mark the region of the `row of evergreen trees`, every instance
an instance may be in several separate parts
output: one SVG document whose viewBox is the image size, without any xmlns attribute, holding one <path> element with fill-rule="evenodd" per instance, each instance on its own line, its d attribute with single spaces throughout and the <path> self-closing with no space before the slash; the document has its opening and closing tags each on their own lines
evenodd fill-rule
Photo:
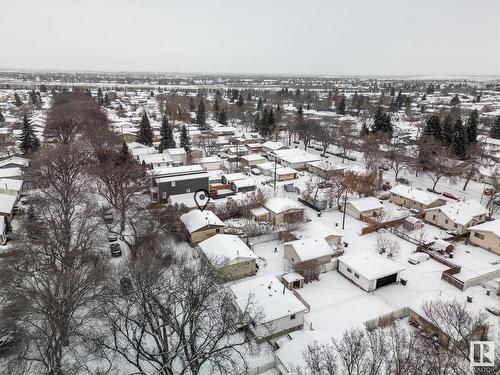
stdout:
<svg viewBox="0 0 500 375">
<path fill-rule="evenodd" d="M 161 153 L 166 149 L 171 149 L 177 147 L 174 137 L 172 128 L 167 116 L 163 116 L 162 123 L 160 129 L 160 140 L 159 149 Z M 137 142 L 148 146 L 152 146 L 154 137 L 149 118 L 146 112 L 143 112 L 136 139 Z M 188 153 L 191 149 L 191 142 L 189 134 L 185 125 L 181 126 L 180 143 L 180 147 L 184 148 Z"/>
<path fill-rule="evenodd" d="M 453 150 L 457 158 L 464 161 L 467 157 L 467 152 L 469 147 L 477 142 L 478 128 L 479 114 L 477 110 L 473 110 L 468 117 L 465 123 L 457 110 L 452 110 L 441 119 L 438 115 L 432 115 L 427 119 L 423 134 L 427 136 L 431 136 L 444 145 L 453 147 Z"/>
<path fill-rule="evenodd" d="M 384 112 L 381 106 L 379 106 L 373 117 L 373 122 L 369 128 L 365 122 L 362 126 L 360 134 L 361 136 L 365 136 L 371 133 L 372 134 L 382 133 L 387 135 L 392 136 L 393 130 L 393 125 L 391 119 L 391 115 Z"/>
<path fill-rule="evenodd" d="M 34 131 L 33 127 L 28 118 L 26 114 L 25 116 L 24 114 L 22 131 L 19 139 L 21 143 L 20 148 L 23 154 L 29 154 L 37 150 L 40 146 L 40 142 Z"/>
</svg>

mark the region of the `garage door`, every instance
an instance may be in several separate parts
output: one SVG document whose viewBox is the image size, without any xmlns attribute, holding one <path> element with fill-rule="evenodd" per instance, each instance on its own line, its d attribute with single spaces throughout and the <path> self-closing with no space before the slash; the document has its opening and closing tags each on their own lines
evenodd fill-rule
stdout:
<svg viewBox="0 0 500 375">
<path fill-rule="evenodd" d="M 397 279 L 397 273 L 390 275 L 377 279 L 376 284 L 376 288 L 377 288 L 390 284 L 395 283 Z"/>
</svg>

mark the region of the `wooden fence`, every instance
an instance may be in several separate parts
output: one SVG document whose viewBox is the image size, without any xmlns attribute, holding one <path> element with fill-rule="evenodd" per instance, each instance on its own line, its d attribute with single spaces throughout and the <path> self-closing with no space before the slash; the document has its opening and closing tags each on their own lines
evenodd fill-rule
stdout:
<svg viewBox="0 0 500 375">
<path fill-rule="evenodd" d="M 449 269 L 442 271 L 441 279 L 449 283 L 459 289 L 464 291 L 464 282 L 453 276 L 461 271 L 461 267 L 454 263 L 430 250 L 430 247 L 434 242 L 426 244 L 417 247 L 416 252 L 423 252 L 429 255 L 429 257 L 449 267 Z"/>
<path fill-rule="evenodd" d="M 381 315 L 373 319 L 363 322 L 368 331 L 371 331 L 379 327 L 385 327 L 391 324 L 396 320 L 405 317 L 409 316 L 411 310 L 407 307 L 399 309 L 387 314 Z"/>
<path fill-rule="evenodd" d="M 363 228 L 362 227 L 361 235 L 363 235 L 375 232 L 383 228 L 387 228 L 390 229 L 398 226 L 402 224 L 406 218 L 406 217 L 396 219 L 384 222 L 378 222 L 370 217 L 365 216 L 361 214 L 359 220 L 365 222 L 370 225 L 370 226 Z"/>
</svg>

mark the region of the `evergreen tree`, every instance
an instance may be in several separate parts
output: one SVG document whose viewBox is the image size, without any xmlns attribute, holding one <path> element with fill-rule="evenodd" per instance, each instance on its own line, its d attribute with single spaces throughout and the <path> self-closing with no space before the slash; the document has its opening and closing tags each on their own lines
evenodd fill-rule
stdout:
<svg viewBox="0 0 500 375">
<path fill-rule="evenodd" d="M 21 143 L 20 148 L 24 154 L 30 154 L 38 148 L 40 144 L 39 140 L 35 134 L 33 128 L 28 119 L 27 115 L 24 115 L 23 122 L 23 126 L 20 138 Z"/>
<path fill-rule="evenodd" d="M 169 123 L 168 117 L 164 115 L 162 122 L 162 124 L 160 130 L 160 147 L 163 149 L 161 150 L 175 148 L 176 146 L 174 138 L 172 129 Z"/>
<path fill-rule="evenodd" d="M 261 119 L 261 113 L 259 112 L 257 112 L 255 117 L 254 126 L 254 131 L 260 133 Z"/>
<path fill-rule="evenodd" d="M 41 84 L 39 90 L 40 88 L 40 92 L 46 93 L 47 91 L 47 86 L 45 84 Z"/>
<path fill-rule="evenodd" d="M 478 124 L 479 115 L 477 110 L 473 110 L 470 114 L 467 120 L 466 128 L 467 140 L 468 144 L 471 144 L 477 142 Z"/>
<path fill-rule="evenodd" d="M 237 105 L 237 106 L 241 108 L 241 106 L 242 108 L 244 104 L 244 100 L 242 95 L 240 94 L 238 98 Z"/>
<path fill-rule="evenodd" d="M 382 132 L 390 134 L 392 134 L 393 130 L 393 128 L 390 115 L 383 112 L 381 107 L 379 106 L 374 116 L 374 122 L 371 129 L 373 133 Z"/>
<path fill-rule="evenodd" d="M 104 96 L 104 104 L 107 106 L 109 106 L 111 102 L 109 96 L 107 92 L 106 92 Z"/>
<path fill-rule="evenodd" d="M 453 142 L 454 134 L 453 118 L 451 114 L 447 114 L 443 120 L 441 128 L 442 128 L 442 140 L 444 144 L 449 145 Z"/>
<path fill-rule="evenodd" d="M 422 101 L 426 101 L 427 100 L 426 95 L 427 94 L 423 94 L 422 98 L 421 99 Z"/>
<path fill-rule="evenodd" d="M 198 125 L 200 130 L 205 130 L 207 129 L 206 118 L 206 114 L 204 101 L 202 98 L 199 103 L 196 115 L 196 122 Z M 216 102 L 217 104 L 217 100 L 216 98 Z"/>
<path fill-rule="evenodd" d="M 396 100 L 392 99 L 388 109 L 391 112 L 396 112 L 398 110 L 398 106 Z"/>
<path fill-rule="evenodd" d="M 360 136 L 365 136 L 369 134 L 369 130 L 366 124 L 366 123 L 365 121 L 362 125 L 360 133 Z"/>
<path fill-rule="evenodd" d="M 260 111 L 262 109 L 263 105 L 263 103 L 262 98 L 259 97 L 257 105 L 257 110 Z"/>
<path fill-rule="evenodd" d="M 136 141 L 145 145 L 151 146 L 153 143 L 153 130 L 152 132 L 150 121 L 148 116 L 146 112 L 144 110 L 140 123 Z"/>
<path fill-rule="evenodd" d="M 265 137 L 270 132 L 269 129 L 269 119 L 267 107 L 265 107 L 260 118 L 260 122 L 259 131 L 260 134 Z"/>
<path fill-rule="evenodd" d="M 394 97 L 395 95 L 395 88 L 393 87 L 391 87 L 390 94 L 390 96 Z"/>
<path fill-rule="evenodd" d="M 346 96 L 342 95 L 339 102 L 337 109 L 337 113 L 341 115 L 345 115 L 346 104 L 345 97 Z"/>
<path fill-rule="evenodd" d="M 432 115 L 427 119 L 425 128 L 423 132 L 424 135 L 429 135 L 440 141 L 442 140 L 442 133 L 440 121 L 439 117 L 436 115 Z"/>
<path fill-rule="evenodd" d="M 405 100 L 405 110 L 408 114 L 410 112 L 412 107 L 411 103 L 411 99 L 408 95 Z"/>
<path fill-rule="evenodd" d="M 500 139 L 500 114 L 496 119 L 490 131 L 490 137 L 494 139 Z"/>
<path fill-rule="evenodd" d="M 191 142 L 187 129 L 185 125 L 182 125 L 180 139 L 180 145 L 186 152 L 190 152 L 191 146 Z"/>
<path fill-rule="evenodd" d="M 5 122 L 5 118 L 0 108 L 0 123 L 4 123 Z"/>
<path fill-rule="evenodd" d="M 402 90 L 399 90 L 396 100 L 397 106 L 399 110 L 401 109 L 404 103 L 403 95 L 402 94 Z"/>
<path fill-rule="evenodd" d="M 18 93 L 16 91 L 14 94 L 14 98 L 15 104 L 17 107 L 21 107 L 23 104 L 20 98 Z"/>
<path fill-rule="evenodd" d="M 456 95 L 450 100 L 450 106 L 455 107 L 459 105 L 460 104 L 460 100 L 458 94 L 454 94 Z"/>
<path fill-rule="evenodd" d="M 461 160 L 465 160 L 466 156 L 467 144 L 467 135 L 465 127 L 463 125 L 462 119 L 459 117 L 456 121 L 454 127 L 453 142 L 452 144 L 455 155 Z"/>
<path fill-rule="evenodd" d="M 271 109 L 268 114 L 267 125 L 267 132 L 266 136 L 269 136 L 274 132 L 275 128 L 275 119 L 273 111 L 273 109 Z"/>
<path fill-rule="evenodd" d="M 190 112 L 194 112 L 196 110 L 196 106 L 195 102 L 194 97 L 191 96 L 189 102 L 189 110 Z"/>
<path fill-rule="evenodd" d="M 103 92 L 101 88 L 99 87 L 97 92 L 97 96 L 98 102 L 101 106 L 102 105 L 104 101 L 103 100 Z"/>
<path fill-rule="evenodd" d="M 228 123 L 226 110 L 223 108 L 219 113 L 217 120 L 219 124 L 227 125 Z"/>
<path fill-rule="evenodd" d="M 124 141 L 123 140 L 121 152 L 121 157 L 122 155 L 123 160 L 125 160 L 131 157 L 131 154 L 128 146 L 126 142 Z"/>
<path fill-rule="evenodd" d="M 299 117 L 303 117 L 303 109 L 302 105 L 300 105 L 298 106 L 297 115 Z"/>
</svg>

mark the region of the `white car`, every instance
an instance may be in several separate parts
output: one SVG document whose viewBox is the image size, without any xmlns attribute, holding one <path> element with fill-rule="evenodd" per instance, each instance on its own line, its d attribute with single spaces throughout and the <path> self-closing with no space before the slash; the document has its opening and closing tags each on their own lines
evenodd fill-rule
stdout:
<svg viewBox="0 0 500 375">
<path fill-rule="evenodd" d="M 418 252 L 411 254 L 408 259 L 408 262 L 415 265 L 428 260 L 429 259 L 429 255 L 425 253 L 421 252 Z"/>
<path fill-rule="evenodd" d="M 257 168 L 253 168 L 249 171 L 254 175 L 260 175 L 261 173 L 261 171 Z"/>
</svg>

